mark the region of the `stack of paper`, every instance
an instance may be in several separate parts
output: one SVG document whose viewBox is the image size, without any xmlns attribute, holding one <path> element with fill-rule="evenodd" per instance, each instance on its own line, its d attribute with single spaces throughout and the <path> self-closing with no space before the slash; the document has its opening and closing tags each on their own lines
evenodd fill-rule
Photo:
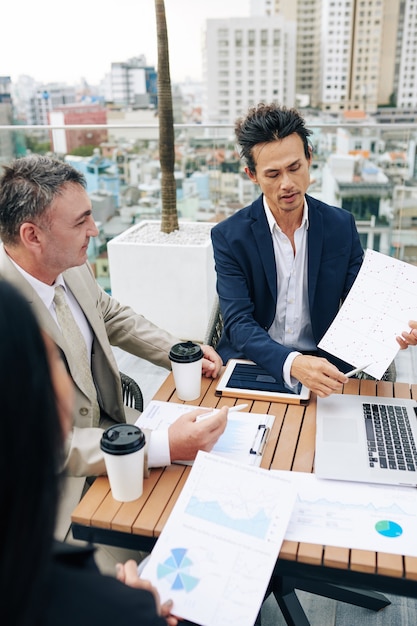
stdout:
<svg viewBox="0 0 417 626">
<path fill-rule="evenodd" d="M 252 626 L 259 611 L 284 538 L 288 540 L 369 550 L 417 557 L 417 491 L 411 488 L 375 485 L 319 479 L 314 474 L 267 470 L 240 464 L 212 454 L 199 452 L 186 483 L 141 575 L 152 582 L 159 591 L 162 601 L 174 600 L 173 614 L 205 626 Z"/>
</svg>

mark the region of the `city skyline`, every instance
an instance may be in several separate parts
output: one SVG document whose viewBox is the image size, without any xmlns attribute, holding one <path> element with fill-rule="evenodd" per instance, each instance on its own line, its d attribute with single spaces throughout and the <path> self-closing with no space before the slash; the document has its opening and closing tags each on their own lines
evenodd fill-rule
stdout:
<svg viewBox="0 0 417 626">
<path fill-rule="evenodd" d="M 85 1 L 73 0 L 68 15 L 63 12 L 67 5 L 58 5 L 50 0 L 38 0 L 37 3 L 9 3 L 3 12 L 5 26 L 0 41 L 0 76 L 10 76 L 15 83 L 20 75 L 28 75 L 40 82 L 63 82 L 76 85 L 84 78 L 91 85 L 97 85 L 110 70 L 112 62 L 122 62 L 135 56 L 146 55 L 147 64 L 157 66 L 157 50 L 154 0 L 140 0 L 135 4 L 130 0 L 119 0 L 116 5 L 118 11 L 103 11 L 103 4 L 95 0 Z M 183 82 L 188 78 L 195 80 L 202 80 L 202 32 L 206 19 L 248 16 L 250 0 L 212 0 L 208 3 L 191 0 L 165 0 L 165 5 L 170 53 L 170 69 L 172 82 Z M 117 23 L 118 15 L 121 23 Z"/>
</svg>

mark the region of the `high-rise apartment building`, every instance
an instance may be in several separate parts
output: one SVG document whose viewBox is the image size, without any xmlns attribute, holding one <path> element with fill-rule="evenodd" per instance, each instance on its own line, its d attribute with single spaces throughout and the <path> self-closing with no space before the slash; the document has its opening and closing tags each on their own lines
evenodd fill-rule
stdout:
<svg viewBox="0 0 417 626">
<path fill-rule="evenodd" d="M 321 91 L 321 109 L 336 111 L 348 109 L 360 109 L 370 112 L 376 111 L 378 105 L 388 105 L 393 95 L 398 23 L 398 12 L 399 0 L 346 0 L 342 1 L 324 0 L 324 22 L 322 57 L 323 73 Z"/>
<path fill-rule="evenodd" d="M 43 125 L 47 125 L 49 122 L 49 114 L 58 107 L 63 105 L 67 105 L 75 103 L 77 98 L 76 94 L 76 90 L 74 86 L 69 86 L 65 84 L 51 83 L 37 89 L 32 98 L 32 109 L 34 113 L 34 124 Z"/>
<path fill-rule="evenodd" d="M 400 62 L 398 84 L 397 89 L 396 106 L 406 108 L 413 108 L 417 107 L 417 3 L 413 0 L 400 0 L 400 10 L 399 10 L 401 34 L 401 39 L 399 39 L 400 55 Z"/>
<path fill-rule="evenodd" d="M 124 62 L 113 62 L 111 65 L 111 71 L 104 80 L 102 86 L 105 98 L 107 102 L 126 107 L 139 108 L 146 108 L 157 105 L 157 72 L 153 66 L 148 66 L 144 55 L 132 58 Z"/>
<path fill-rule="evenodd" d="M 35 124 L 36 119 L 35 110 L 35 104 L 34 97 L 38 88 L 39 84 L 34 78 L 27 75 L 20 75 L 17 80 L 17 81 L 12 84 L 12 93 L 15 119 L 22 123 L 25 123 L 30 125 Z"/>
<path fill-rule="evenodd" d="M 322 15 L 323 11 L 322 7 L 326 0 L 251 0 L 251 11 L 265 11 L 265 15 L 279 15 L 296 23 L 296 71 L 295 75 L 296 89 L 296 105 L 308 104 L 314 107 L 318 106 L 321 99 L 320 90 L 322 73 L 321 69 L 321 47 L 323 36 L 322 28 L 323 20 Z"/>
<path fill-rule="evenodd" d="M 327 111 L 336 112 L 351 109 L 362 109 L 372 113 L 379 105 L 417 106 L 417 83 L 414 79 L 415 71 L 416 49 L 414 38 L 417 31 L 416 18 L 417 9 L 414 0 L 251 0 L 252 15 L 280 15 L 289 20 L 295 20 L 297 25 L 296 58 L 296 91 L 298 100 Z"/>
<path fill-rule="evenodd" d="M 13 114 L 11 92 L 11 80 L 9 76 L 0 76 L 0 125 L 12 125 L 13 119 Z M 10 131 L 4 131 L 0 133 L 0 164 L 8 162 L 14 155 L 13 133 Z"/>
<path fill-rule="evenodd" d="M 247 109 L 260 101 L 273 102 L 293 107 L 295 99 L 295 58 L 296 24 L 279 16 L 255 16 L 248 18 L 212 19 L 206 21 L 205 41 L 203 45 L 204 55 L 203 61 L 205 89 L 203 116 L 203 122 L 233 124 L 236 118 L 246 113 Z"/>
</svg>

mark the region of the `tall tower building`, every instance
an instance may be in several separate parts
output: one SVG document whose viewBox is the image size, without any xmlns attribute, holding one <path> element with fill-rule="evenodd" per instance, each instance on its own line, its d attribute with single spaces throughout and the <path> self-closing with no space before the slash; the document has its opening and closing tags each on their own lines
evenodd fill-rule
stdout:
<svg viewBox="0 0 417 626">
<path fill-rule="evenodd" d="M 281 16 L 255 16 L 247 18 L 211 19 L 206 22 L 205 41 L 203 45 L 204 55 L 203 65 L 206 91 L 204 96 L 203 121 L 210 123 L 233 124 L 236 119 L 246 113 L 249 107 L 257 104 L 261 101 L 268 102 L 273 101 L 285 106 L 295 106 L 295 55 L 296 25 L 294 21 L 287 21 Z"/>
<path fill-rule="evenodd" d="M 413 0 L 251 0 L 251 9 L 254 15 L 276 14 L 297 22 L 296 63 L 296 93 L 300 102 L 308 101 L 311 106 L 334 112 L 338 112 L 348 109 L 364 109 L 369 112 L 375 111 L 378 105 L 387 105 L 393 102 L 397 90 L 404 95 L 413 90 L 409 86 L 413 81 L 413 63 L 404 61 L 407 54 L 411 57 L 417 53 L 410 48 L 415 32 L 415 9 Z M 402 85 L 398 84 L 403 76 Z"/>
<path fill-rule="evenodd" d="M 10 76 L 0 76 L 0 125 L 12 125 L 13 121 L 13 110 L 11 94 L 11 80 Z M 12 131 L 4 131 L 0 133 L 0 164 L 7 163 L 15 156 L 14 150 L 13 135 Z"/>
<path fill-rule="evenodd" d="M 348 109 L 361 109 L 373 113 L 380 104 L 388 104 L 393 90 L 397 40 L 398 12 L 399 0 L 345 0 L 341 1 L 325 0 L 323 8 L 323 47 L 322 51 L 323 67 L 323 76 L 321 94 L 321 109 L 336 111 Z"/>
<path fill-rule="evenodd" d="M 323 7 L 325 0 L 272 0 L 269 5 L 266 0 L 252 0 L 251 9 L 263 5 L 266 13 L 272 11 L 272 14 L 283 16 L 287 20 L 296 21 L 296 91 L 298 104 L 308 104 L 315 108 L 319 105 L 321 98 L 321 67 Z"/>
<path fill-rule="evenodd" d="M 400 55 L 400 62 L 398 80 L 396 103 L 398 107 L 409 108 L 413 108 L 417 107 L 417 4 L 412 0 L 400 0 L 399 21 L 399 32 L 401 32 L 401 39 L 399 39 Z"/>
<path fill-rule="evenodd" d="M 397 102 L 397 98 L 399 81 L 399 71 L 401 64 L 402 47 L 404 20 L 404 7 L 406 0 L 384 0 L 383 11 L 383 19 L 382 42 L 379 64 L 378 96 L 377 101 L 378 105 L 384 105 L 395 106 Z"/>
</svg>

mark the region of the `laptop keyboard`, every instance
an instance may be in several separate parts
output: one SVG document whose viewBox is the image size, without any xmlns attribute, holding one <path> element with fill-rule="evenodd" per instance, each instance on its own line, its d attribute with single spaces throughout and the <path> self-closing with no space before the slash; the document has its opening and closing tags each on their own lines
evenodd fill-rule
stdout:
<svg viewBox="0 0 417 626">
<path fill-rule="evenodd" d="M 363 408 L 368 444 L 368 452 L 369 466 L 390 469 L 415 472 L 417 468 L 417 451 L 406 408 L 402 406 L 373 403 L 363 403 Z"/>
</svg>

